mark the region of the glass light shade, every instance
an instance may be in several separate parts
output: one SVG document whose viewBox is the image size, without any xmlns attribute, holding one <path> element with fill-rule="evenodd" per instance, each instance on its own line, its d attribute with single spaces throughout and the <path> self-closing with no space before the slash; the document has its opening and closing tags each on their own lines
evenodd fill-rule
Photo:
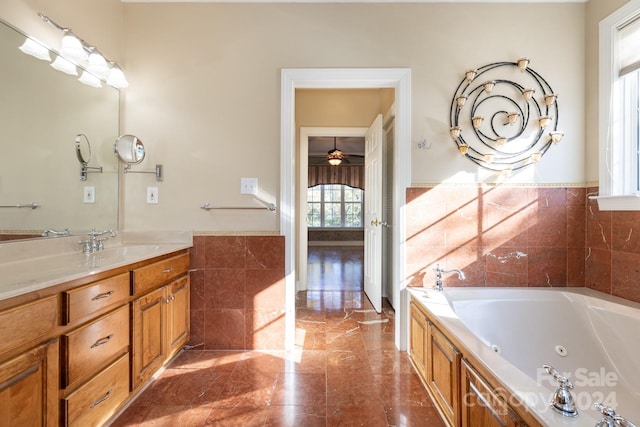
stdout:
<svg viewBox="0 0 640 427">
<path fill-rule="evenodd" d="M 541 128 L 543 128 L 543 129 L 547 127 L 551 121 L 551 117 L 549 116 L 541 116 L 539 119 L 539 123 Z"/>
<path fill-rule="evenodd" d="M 524 89 L 522 93 L 524 98 L 528 101 L 532 99 L 534 92 L 535 94 L 535 89 L 527 88 L 529 89 Z"/>
<path fill-rule="evenodd" d="M 53 68 L 59 71 L 63 72 L 67 74 L 76 76 L 78 75 L 76 66 L 68 60 L 58 55 L 55 60 L 50 64 Z"/>
<path fill-rule="evenodd" d="M 557 98 L 557 94 L 548 94 L 544 96 L 544 99 L 545 105 L 550 106 L 554 104 L 556 102 Z"/>
<path fill-rule="evenodd" d="M 338 158 L 330 158 L 329 160 L 328 158 L 328 163 L 333 166 L 336 166 L 341 164 L 342 162 L 342 160 Z"/>
<path fill-rule="evenodd" d="M 72 33 L 70 31 L 66 31 L 63 37 L 61 45 L 60 53 L 66 58 L 76 62 L 80 63 L 84 62 L 88 60 L 88 55 L 83 46 L 81 41 Z"/>
<path fill-rule="evenodd" d="M 477 74 L 477 70 L 473 69 L 474 70 L 467 70 L 465 73 L 465 80 L 469 83 L 471 83 L 475 78 Z"/>
<path fill-rule="evenodd" d="M 51 59 L 49 51 L 45 46 L 34 40 L 29 37 L 27 37 L 24 42 L 19 48 L 22 52 L 41 60 L 50 61 Z"/>
<path fill-rule="evenodd" d="M 476 129 L 480 128 L 483 122 L 484 118 L 483 116 L 473 116 L 472 119 L 473 127 Z"/>
<path fill-rule="evenodd" d="M 507 115 L 508 124 L 511 125 L 515 124 L 519 116 L 519 113 L 513 112 L 512 112 Z"/>
<path fill-rule="evenodd" d="M 459 126 L 454 126 L 450 128 L 450 133 L 451 137 L 455 140 L 456 139 L 460 136 L 461 132 L 461 127 Z"/>
<path fill-rule="evenodd" d="M 483 155 L 483 158 L 484 162 L 489 163 L 491 163 L 494 159 L 494 154 L 488 153 L 490 154 L 487 154 Z"/>
<path fill-rule="evenodd" d="M 103 87 L 102 86 L 102 85 L 99 78 L 85 70 L 82 74 L 78 80 L 83 83 L 87 85 L 99 88 Z"/>
<path fill-rule="evenodd" d="M 555 132 L 550 132 L 549 134 L 553 143 L 556 144 L 560 142 L 564 135 L 564 133 L 559 131 L 553 131 Z"/>
<path fill-rule="evenodd" d="M 491 93 L 495 86 L 496 82 L 494 81 L 488 81 L 490 82 L 486 82 L 483 86 L 484 91 L 487 93 Z"/>
<path fill-rule="evenodd" d="M 467 98 L 466 96 L 458 96 L 460 97 L 456 98 L 456 102 L 458 107 L 461 108 L 465 105 Z"/>
<path fill-rule="evenodd" d="M 106 83 L 116 88 L 126 88 L 129 84 L 125 77 L 123 72 L 117 64 L 114 64 L 111 69 Z"/>
<path fill-rule="evenodd" d="M 110 69 L 105 59 L 97 50 L 93 50 L 89 56 L 89 62 L 86 70 L 100 78 L 107 78 L 110 72 Z"/>
<path fill-rule="evenodd" d="M 469 148 L 467 144 L 461 144 L 458 148 L 459 152 L 463 155 L 465 155 L 469 152 L 468 151 Z"/>
<path fill-rule="evenodd" d="M 529 58 L 525 58 L 527 57 L 518 59 L 517 64 L 517 65 L 521 72 L 524 72 L 528 66 L 530 62 Z"/>
<path fill-rule="evenodd" d="M 507 141 L 507 138 L 503 137 L 500 137 L 496 139 L 496 144 L 499 146 L 504 146 Z"/>
</svg>

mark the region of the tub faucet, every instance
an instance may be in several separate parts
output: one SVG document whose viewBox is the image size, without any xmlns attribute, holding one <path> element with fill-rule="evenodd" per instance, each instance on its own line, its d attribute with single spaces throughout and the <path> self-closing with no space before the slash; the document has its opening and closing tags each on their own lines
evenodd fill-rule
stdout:
<svg viewBox="0 0 640 427">
<path fill-rule="evenodd" d="M 546 364 L 542 367 L 559 383 L 558 387 L 554 393 L 550 403 L 551 408 L 564 416 L 571 417 L 577 417 L 578 412 L 574 398 L 570 390 L 574 387 L 567 377 L 560 374 L 556 369 L 549 365 Z"/>
<path fill-rule="evenodd" d="M 601 412 L 604 417 L 596 423 L 595 427 L 637 427 L 632 422 L 619 415 L 616 414 L 614 410 L 610 407 L 606 407 L 606 406 L 599 402 L 594 404 L 594 408 L 600 412 Z"/>
<path fill-rule="evenodd" d="M 444 270 L 439 267 L 439 264 L 436 264 L 436 269 L 435 267 L 436 275 L 436 284 L 434 288 L 438 291 L 442 291 L 443 290 L 443 286 L 442 275 L 444 274 L 457 273 L 459 279 L 461 280 L 465 280 L 465 276 L 463 272 L 462 271 L 457 269 L 449 270 Z"/>
</svg>

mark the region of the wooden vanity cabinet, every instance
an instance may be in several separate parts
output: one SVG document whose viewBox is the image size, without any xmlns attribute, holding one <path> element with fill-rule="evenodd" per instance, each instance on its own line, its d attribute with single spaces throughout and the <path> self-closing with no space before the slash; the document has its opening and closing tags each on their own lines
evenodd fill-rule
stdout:
<svg viewBox="0 0 640 427">
<path fill-rule="evenodd" d="M 461 390 L 464 401 L 462 407 L 462 427 L 521 427 L 525 425 L 516 414 L 498 394 L 478 373 L 466 360 L 462 360 Z"/>
<path fill-rule="evenodd" d="M 58 355 L 58 339 L 52 340 L 20 354 L 0 364 L 0 427 L 19 426 L 40 426 L 53 427 L 58 425 L 58 374 L 59 370 Z"/>
<path fill-rule="evenodd" d="M 461 354 L 455 346 L 435 327 L 433 323 L 429 322 L 427 327 L 426 354 L 426 361 L 425 365 L 426 377 L 426 383 L 433 397 L 438 404 L 449 426 L 456 427 L 460 426 L 460 395 L 459 386 Z"/>
<path fill-rule="evenodd" d="M 459 386 L 461 353 L 428 318 L 419 304 L 411 299 L 410 306 L 410 355 L 414 365 L 431 396 L 436 403 L 449 427 L 460 427 L 460 395 Z"/>
<path fill-rule="evenodd" d="M 58 338 L 53 336 L 58 325 L 58 297 L 54 295 L 0 311 L 0 395 L 0 426 L 58 426 L 59 355 Z"/>
<path fill-rule="evenodd" d="M 133 272 L 133 287 L 137 297 L 132 303 L 132 368 L 131 389 L 135 390 L 148 381 L 155 372 L 180 350 L 189 338 L 189 282 L 188 271 L 188 254 L 175 257 L 146 266 Z"/>
<path fill-rule="evenodd" d="M 422 312 L 412 300 L 410 306 L 410 356 L 418 373 L 426 383 L 426 351 L 428 321 Z"/>
<path fill-rule="evenodd" d="M 177 353 L 189 339 L 189 276 L 190 255 L 187 250 L 101 272 L 96 276 L 84 277 L 37 291 L 0 301 L 0 427 L 44 427 L 103 426 L 131 399 L 151 380 L 153 375 Z"/>
</svg>

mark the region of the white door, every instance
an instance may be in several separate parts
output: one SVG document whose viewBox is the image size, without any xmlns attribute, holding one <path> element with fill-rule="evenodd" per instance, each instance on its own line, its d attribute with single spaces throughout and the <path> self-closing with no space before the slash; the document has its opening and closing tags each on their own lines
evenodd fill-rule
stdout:
<svg viewBox="0 0 640 427">
<path fill-rule="evenodd" d="M 365 230 L 364 285 L 364 291 L 375 309 L 379 314 L 382 310 L 382 225 L 384 221 L 382 217 L 382 204 L 383 140 L 383 120 L 380 113 L 367 131 L 365 138 L 365 191 L 364 204 L 365 209 L 364 222 Z"/>
</svg>

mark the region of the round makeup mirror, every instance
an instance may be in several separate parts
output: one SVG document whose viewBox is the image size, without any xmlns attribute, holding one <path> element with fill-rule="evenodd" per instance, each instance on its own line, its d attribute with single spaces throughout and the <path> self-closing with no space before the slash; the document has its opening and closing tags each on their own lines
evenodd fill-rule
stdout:
<svg viewBox="0 0 640 427">
<path fill-rule="evenodd" d="M 120 160 L 127 164 L 138 164 L 145 158 L 145 151 L 143 143 L 135 136 L 131 135 L 121 135 L 116 141 L 114 145 L 114 153 L 118 156 Z"/>
<path fill-rule="evenodd" d="M 76 137 L 75 142 L 76 153 L 78 160 L 81 164 L 81 165 L 86 166 L 90 162 L 91 158 L 91 149 L 89 141 L 86 135 L 82 134 L 78 134 Z"/>
</svg>

